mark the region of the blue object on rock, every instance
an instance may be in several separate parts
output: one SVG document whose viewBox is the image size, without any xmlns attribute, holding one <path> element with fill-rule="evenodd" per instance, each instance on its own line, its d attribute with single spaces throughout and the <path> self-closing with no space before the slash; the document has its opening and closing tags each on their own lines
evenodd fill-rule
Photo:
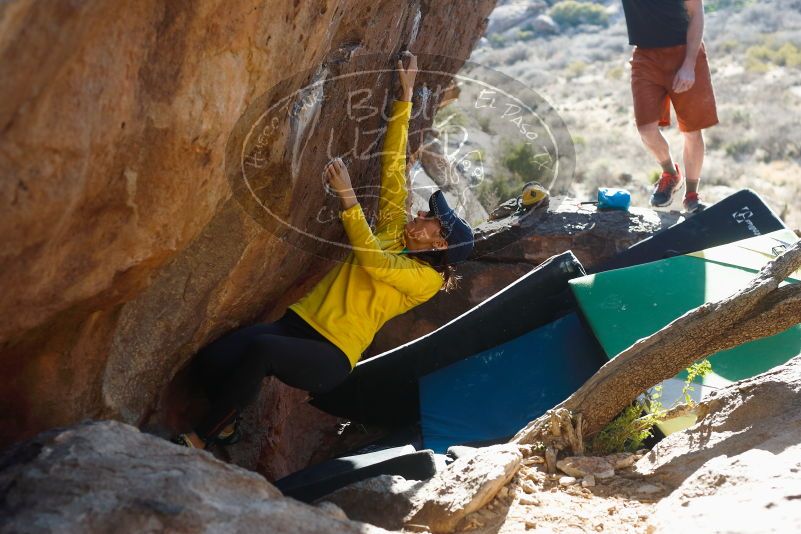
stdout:
<svg viewBox="0 0 801 534">
<path fill-rule="evenodd" d="M 631 197 L 628 191 L 624 189 L 607 187 L 598 187 L 598 209 L 614 209 L 627 211 L 629 209 L 631 202 Z"/>
</svg>

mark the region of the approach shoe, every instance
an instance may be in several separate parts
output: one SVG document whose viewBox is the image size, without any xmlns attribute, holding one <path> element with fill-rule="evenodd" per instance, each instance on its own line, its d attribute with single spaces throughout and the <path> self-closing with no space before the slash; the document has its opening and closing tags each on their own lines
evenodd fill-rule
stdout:
<svg viewBox="0 0 801 534">
<path fill-rule="evenodd" d="M 683 201 L 683 206 L 686 213 L 692 215 L 700 212 L 706 209 L 707 205 L 700 201 L 698 193 L 694 192 L 689 192 L 691 193 L 686 193 L 685 197 Z"/>
<path fill-rule="evenodd" d="M 673 201 L 675 196 L 682 186 L 684 181 L 679 168 L 679 164 L 675 164 L 676 174 L 672 174 L 667 172 L 663 172 L 655 187 L 650 199 L 650 205 L 654 207 L 662 207 L 669 206 Z"/>
</svg>

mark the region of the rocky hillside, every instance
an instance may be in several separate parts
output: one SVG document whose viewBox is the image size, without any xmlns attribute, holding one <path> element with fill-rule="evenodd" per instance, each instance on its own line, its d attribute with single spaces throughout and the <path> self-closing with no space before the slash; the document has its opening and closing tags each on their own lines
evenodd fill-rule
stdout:
<svg viewBox="0 0 801 534">
<path fill-rule="evenodd" d="M 469 60 L 497 70 L 528 85 L 554 106 L 570 131 L 576 152 L 576 174 L 566 192 L 577 198 L 591 199 L 597 186 L 623 186 L 632 192 L 635 205 L 646 205 L 654 174 L 658 168 L 640 142 L 634 123 L 629 82 L 630 50 L 620 0 L 565 1 L 549 0 L 502 0 L 490 19 L 487 32 Z M 801 195 L 801 150 L 798 117 L 801 112 L 801 4 L 796 0 L 706 0 L 705 38 L 717 99 L 721 124 L 707 131 L 707 156 L 701 193 L 714 202 L 745 186 L 753 189 L 765 198 L 792 228 L 801 228 L 801 211 L 795 199 Z M 463 109 L 467 129 L 485 152 L 484 164 L 489 174 L 508 176 L 518 144 L 497 134 L 486 136 L 485 124 L 473 118 L 475 114 Z M 682 139 L 676 128 L 675 124 L 665 133 L 680 161 Z M 490 204 L 505 199 L 490 196 L 484 199 Z"/>
<path fill-rule="evenodd" d="M 321 241 L 306 241 L 253 214 L 241 197 L 242 187 L 257 186 L 263 209 L 293 224 L 314 220 L 322 208 L 336 206 L 320 186 L 320 173 L 330 154 L 368 148 L 375 139 L 333 135 L 354 122 L 349 72 L 371 71 L 357 86 L 360 107 L 377 112 L 358 118 L 364 131 L 378 132 L 392 87 L 395 55 L 404 48 L 441 58 L 420 67 L 455 73 L 481 35 L 495 0 L 470 0 L 467 5 L 416 0 L 409 2 L 346 0 L 285 1 L 153 0 L 123 3 L 14 1 L 0 4 L 0 52 L 4 73 L 0 82 L 0 233 L 4 236 L 0 258 L 0 315 L 0 373 L 5 378 L 0 394 L 0 444 L 7 444 L 54 426 L 71 424 L 83 418 L 112 418 L 139 425 L 162 418 L 167 385 L 199 347 L 240 324 L 275 315 L 304 292 L 342 251 L 332 251 Z M 299 406 L 303 396 L 285 389 L 270 393 L 282 409 L 267 437 L 274 452 L 292 448 L 292 432 L 274 428 Z M 362 188 L 377 185 L 378 158 L 351 160 L 353 181 Z M 417 93 L 415 128 L 428 126 L 439 96 Z M 236 157 L 247 143 L 252 166 L 259 171 L 249 183 L 237 178 Z M 309 230 L 333 242 L 343 238 L 341 225 L 319 224 Z M 267 125 L 259 123 L 270 109 L 281 115 Z M 418 87 L 444 81 L 421 75 Z"/>
</svg>

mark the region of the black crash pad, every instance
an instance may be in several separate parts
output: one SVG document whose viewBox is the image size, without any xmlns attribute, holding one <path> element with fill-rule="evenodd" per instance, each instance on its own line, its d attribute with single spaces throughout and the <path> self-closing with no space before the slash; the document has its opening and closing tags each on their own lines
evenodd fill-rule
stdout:
<svg viewBox="0 0 801 534">
<path fill-rule="evenodd" d="M 786 228 L 783 222 L 764 202 L 754 191 L 744 189 L 712 205 L 705 210 L 671 227 L 661 231 L 637 243 L 609 260 L 590 269 L 590 273 L 595 273 L 647 263 L 703 250 Z"/>
<path fill-rule="evenodd" d="M 400 426 L 419 421 L 419 378 L 451 364 L 498 345 L 548 323 L 573 310 L 576 304 L 568 289 L 568 280 L 587 274 L 572 252 L 569 251 L 549 259 L 491 297 L 433 332 L 416 340 L 357 364 L 350 376 L 343 384 L 331 392 L 314 398 L 311 404 L 331 414 L 362 423 L 386 426 Z"/>
<path fill-rule="evenodd" d="M 436 458 L 432 450 L 425 450 L 416 452 L 412 446 L 406 446 L 360 455 L 333 459 L 289 475 L 275 482 L 274 485 L 287 496 L 309 503 L 350 484 L 381 475 L 397 475 L 409 480 L 427 480 L 436 473 Z"/>
</svg>

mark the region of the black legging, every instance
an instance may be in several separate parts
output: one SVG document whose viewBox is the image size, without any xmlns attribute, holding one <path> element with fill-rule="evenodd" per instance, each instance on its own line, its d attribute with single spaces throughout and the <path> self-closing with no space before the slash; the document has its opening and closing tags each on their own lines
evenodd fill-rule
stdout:
<svg viewBox="0 0 801 534">
<path fill-rule="evenodd" d="M 197 370 L 212 406 L 210 412 L 195 431 L 204 441 L 213 438 L 257 397 L 263 377 L 273 376 L 290 386 L 314 393 L 323 393 L 329 391 L 344 381 L 351 370 L 351 364 L 345 354 L 290 309 L 282 318 L 272 324 L 258 324 L 233 331 L 203 348 L 197 355 Z"/>
</svg>

